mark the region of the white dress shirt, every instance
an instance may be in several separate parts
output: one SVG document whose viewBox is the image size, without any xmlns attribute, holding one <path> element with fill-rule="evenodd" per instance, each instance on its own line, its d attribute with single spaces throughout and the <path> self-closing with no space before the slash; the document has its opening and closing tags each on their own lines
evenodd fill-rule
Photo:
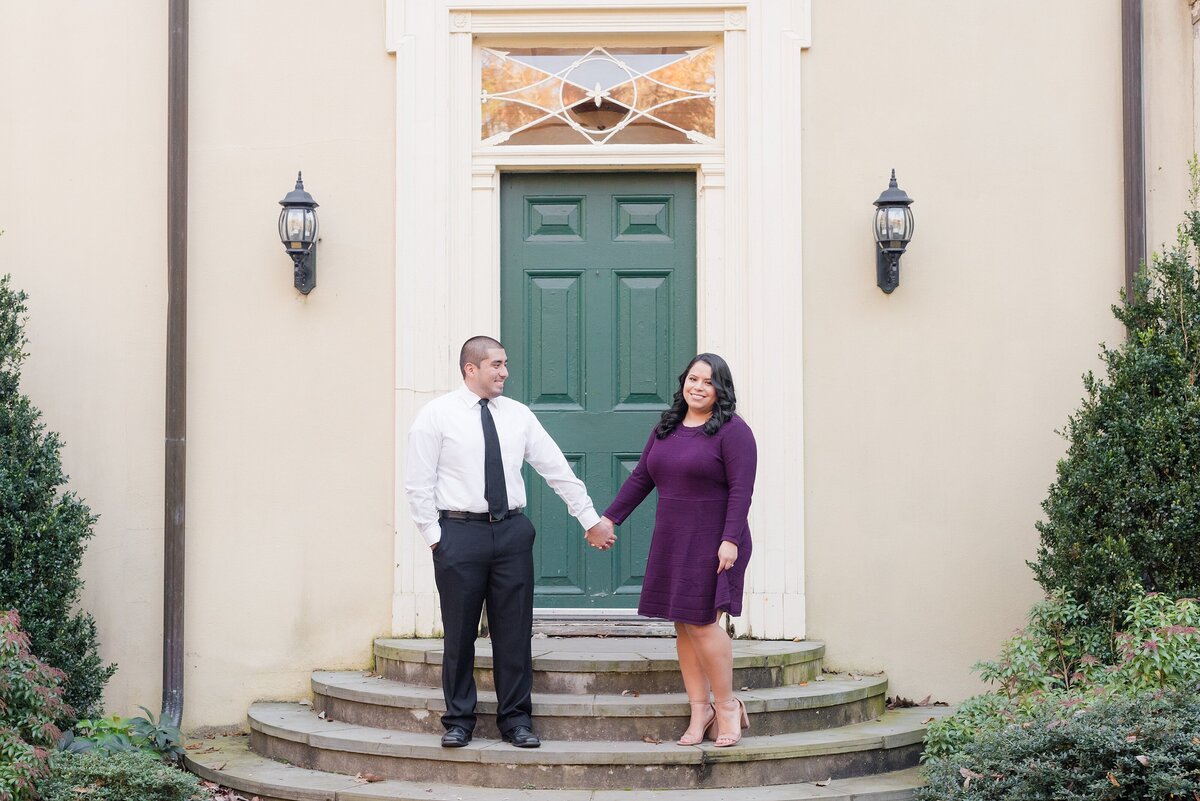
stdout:
<svg viewBox="0 0 1200 801">
<path fill-rule="evenodd" d="M 430 402 L 418 414 L 410 430 L 405 488 L 413 519 L 426 542 L 431 546 L 442 538 L 438 511 L 486 512 L 484 462 L 485 451 L 479 397 L 465 386 Z M 587 530 L 600 520 L 581 480 L 575 476 L 563 454 L 528 407 L 517 401 L 501 396 L 488 402 L 498 432 L 510 509 L 526 507 L 526 493 L 521 471 L 523 462 L 528 462 L 565 502 L 571 515 Z"/>
</svg>

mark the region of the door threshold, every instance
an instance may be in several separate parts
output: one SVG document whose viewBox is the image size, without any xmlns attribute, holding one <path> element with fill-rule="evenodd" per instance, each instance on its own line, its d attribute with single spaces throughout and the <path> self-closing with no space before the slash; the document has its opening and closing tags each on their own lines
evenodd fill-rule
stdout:
<svg viewBox="0 0 1200 801">
<path fill-rule="evenodd" d="M 633 610 L 593 610 L 539 609 L 534 611 L 533 629 L 534 637 L 675 637 L 674 625 L 669 621 L 640 616 Z"/>
</svg>

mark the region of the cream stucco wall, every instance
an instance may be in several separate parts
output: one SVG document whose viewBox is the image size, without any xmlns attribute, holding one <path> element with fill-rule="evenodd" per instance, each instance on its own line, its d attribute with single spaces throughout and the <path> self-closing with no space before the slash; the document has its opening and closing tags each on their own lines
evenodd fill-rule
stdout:
<svg viewBox="0 0 1200 801">
<path fill-rule="evenodd" d="M 392 570 L 392 450 L 394 105 L 392 57 L 385 52 L 383 3 L 227 2 L 191 6 L 188 499 L 185 723 L 240 724 L 250 700 L 303 697 L 312 668 L 367 665 L 372 637 L 388 633 Z M 97 616 L 104 653 L 121 664 L 106 697 L 111 710 L 131 714 L 138 703 L 157 709 L 160 694 L 163 385 L 164 381 L 167 14 L 163 3 L 108 0 L 94 3 L 6 4 L 0 10 L 0 66 L 7 109 L 0 130 L 0 229 L 0 267 L 32 294 L 27 390 L 64 437 L 72 484 L 102 516 L 86 558 L 86 606 Z M 318 286 L 306 299 L 291 287 L 291 265 L 274 232 L 279 201 L 300 170 L 321 208 Z"/>
<path fill-rule="evenodd" d="M 166 12 L 162 4 L 133 0 L 81 4 L 32 4 L 0 3 L 0 199 L 0 269 L 29 294 L 29 356 L 22 386 L 44 413 L 44 422 L 64 438 L 63 462 L 75 489 L 101 517 L 86 556 L 84 606 L 98 618 L 102 656 L 121 664 L 108 689 L 115 709 L 136 713 L 135 704 L 159 707 L 161 657 L 163 426 L 165 248 Z"/>
<path fill-rule="evenodd" d="M 1122 332 L 1107 310 L 1123 282 L 1120 3 L 1018 1 L 998 8 L 978 3 L 909 2 L 902 13 L 879 15 L 868 1 L 816 0 L 813 4 L 813 45 L 804 60 L 804 294 L 808 635 L 825 640 L 834 666 L 888 670 L 894 693 L 956 699 L 979 688 L 968 667 L 992 656 L 1040 594 L 1024 561 L 1035 556 L 1040 505 L 1066 443 L 1055 433 L 1082 398 L 1081 373 L 1098 367 L 1098 342 L 1119 340 Z M 1186 3 L 1147 2 L 1147 112 L 1151 243 L 1167 237 L 1181 217 L 1191 118 Z M 902 262 L 900 287 L 888 297 L 874 286 L 870 207 L 892 168 L 915 202 L 916 236 Z"/>
<path fill-rule="evenodd" d="M 724 269 L 721 287 L 740 299 L 725 305 L 714 291 L 702 318 L 711 338 L 743 355 L 739 385 L 773 455 L 754 510 L 763 542 L 804 538 L 803 561 L 758 550 L 760 586 L 791 564 L 800 575 L 776 577 L 797 602 L 762 616 L 763 627 L 825 639 L 833 666 L 888 670 L 896 693 L 954 699 L 978 688 L 968 666 L 993 654 L 1039 593 L 1024 563 L 1036 550 L 1035 519 L 1064 443 L 1055 433 L 1081 398 L 1080 373 L 1095 367 L 1098 342 L 1121 336 L 1107 309 L 1122 282 L 1120 4 L 1019 1 L 1002 8 L 944 0 L 912 0 L 885 19 L 874 0 L 812 0 L 809 48 L 806 3 L 762 6 L 730 27 L 752 84 L 733 159 L 699 175 L 714 210 L 703 231 L 715 265 L 749 263 L 754 274 Z M 385 4 L 218 0 L 192 4 L 188 510 L 187 725 L 239 724 L 251 699 L 303 697 L 312 668 L 365 665 L 372 636 L 388 633 L 397 609 L 431 591 L 405 520 L 396 539 L 396 420 L 407 420 L 423 391 L 446 383 L 452 346 L 426 338 L 397 346 L 397 316 L 428 313 L 425 286 L 470 290 L 473 273 L 442 274 L 426 267 L 458 259 L 486 272 L 493 246 L 437 202 L 457 191 L 487 214 L 495 175 L 470 164 L 470 132 L 427 127 L 424 115 L 466 120 L 465 104 L 448 115 L 437 92 L 465 75 L 443 71 L 446 42 L 386 41 Z M 104 653 L 121 664 L 106 698 L 112 712 L 159 704 L 165 271 L 166 9 L 145 0 L 0 4 L 0 230 L 0 267 L 32 295 L 26 389 L 64 439 L 72 485 L 102 516 L 87 556 L 85 606 L 97 616 Z M 1192 148 L 1191 26 L 1184 0 L 1147 0 L 1147 147 L 1151 246 L 1170 240 L 1186 199 L 1184 164 Z M 917 234 L 892 297 L 874 287 L 871 206 L 892 167 L 916 202 Z M 299 168 L 321 208 L 318 288 L 298 297 L 274 230 L 278 205 Z M 761 154 L 780 148 L 780 136 L 794 136 L 802 175 L 802 214 L 788 172 Z M 803 369 L 785 383 L 803 387 L 803 420 L 774 391 L 778 376 Z M 427 224 L 428 237 L 395 243 L 396 217 L 407 213 Z M 405 35 L 432 7 L 409 2 L 391 32 Z M 486 292 L 444 327 L 496 313 Z M 429 167 L 431 157 L 451 159 L 465 186 Z M 397 560 L 412 584 L 392 597 Z M 773 103 L 771 91 L 786 91 L 800 105 Z M 397 91 L 423 106 L 397 110 Z M 460 33 L 453 47 L 469 55 L 469 37 Z"/>
</svg>

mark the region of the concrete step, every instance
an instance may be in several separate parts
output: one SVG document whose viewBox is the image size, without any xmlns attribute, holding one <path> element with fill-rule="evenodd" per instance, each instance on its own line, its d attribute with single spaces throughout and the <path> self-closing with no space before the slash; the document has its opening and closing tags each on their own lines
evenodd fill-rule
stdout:
<svg viewBox="0 0 1200 801">
<path fill-rule="evenodd" d="M 533 712 L 536 730 L 544 739 L 634 741 L 647 737 L 662 740 L 676 740 L 687 726 L 690 710 L 685 693 L 634 694 L 628 691 L 624 694 L 569 694 L 533 693 Z M 739 693 L 747 708 L 755 735 L 774 735 L 835 727 L 872 720 L 884 712 L 887 678 L 877 676 L 824 675 L 804 684 L 762 688 Z M 446 710 L 441 689 L 390 680 L 374 674 L 319 671 L 313 674 L 314 709 L 331 719 L 371 727 L 441 735 L 440 715 Z M 479 692 L 477 736 L 499 739 L 495 723 L 496 696 L 493 690 Z"/>
<path fill-rule="evenodd" d="M 323 719 L 305 705 L 261 702 L 249 710 L 252 749 L 259 754 L 306 768 L 350 775 L 368 772 L 384 778 L 482 787 L 544 789 L 698 789 L 803 783 L 891 772 L 916 766 L 927 722 L 948 712 L 945 708 L 917 708 L 886 712 L 877 720 L 821 731 L 746 737 L 738 747 L 718 749 L 708 742 L 700 746 L 679 746 L 671 742 L 545 741 L 540 749 L 520 749 L 496 740 L 478 738 L 465 748 L 441 749 L 437 735 L 389 730 Z"/>
<path fill-rule="evenodd" d="M 646 694 L 682 692 L 674 638 L 533 638 L 532 647 L 535 692 L 562 694 L 618 694 L 627 690 Z M 808 682 L 820 675 L 825 645 L 819 642 L 733 640 L 734 687 L 756 689 Z M 426 687 L 441 687 L 442 639 L 377 639 L 374 644 L 376 672 L 389 679 Z M 482 638 L 476 642 L 476 681 L 480 689 L 493 690 L 491 642 Z"/>
<path fill-rule="evenodd" d="M 233 788 L 247 797 L 258 796 L 261 801 L 911 801 L 914 789 L 923 783 L 916 768 L 872 776 L 828 781 L 784 784 L 766 787 L 760 786 L 682 790 L 641 790 L 635 796 L 628 790 L 503 789 L 400 780 L 369 781 L 365 779 L 286 765 L 252 753 L 245 736 L 233 736 L 201 741 L 200 747 L 186 752 L 187 767 L 203 778 Z"/>
</svg>

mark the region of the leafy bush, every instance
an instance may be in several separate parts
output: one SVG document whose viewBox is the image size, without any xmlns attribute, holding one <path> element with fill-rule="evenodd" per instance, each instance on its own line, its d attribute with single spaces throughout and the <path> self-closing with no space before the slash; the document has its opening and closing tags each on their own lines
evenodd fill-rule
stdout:
<svg viewBox="0 0 1200 801">
<path fill-rule="evenodd" d="M 103 688 L 115 670 L 114 665 L 105 665 L 98 655 L 95 623 L 91 616 L 76 610 L 82 584 L 78 574 L 85 541 L 92 536 L 95 517 L 74 493 L 60 491 L 67 481 L 59 456 L 61 441 L 55 433 L 47 431 L 30 399 L 19 392 L 20 368 L 26 355 L 23 328 L 26 315 L 25 294 L 10 288 L 9 276 L 0 277 L 0 609 L 17 608 L 31 640 L 33 653 L 66 672 L 66 702 L 82 714 L 96 712 Z"/>
<path fill-rule="evenodd" d="M 65 734 L 59 744 L 60 750 L 72 753 L 82 753 L 95 750 L 111 753 L 121 751 L 141 751 L 175 763 L 184 755 L 180 730 L 160 719 L 155 721 L 154 714 L 140 706 L 146 717 L 124 718 L 117 715 L 95 720 L 83 719 L 77 722 L 71 731 Z"/>
<path fill-rule="evenodd" d="M 43 801 L 170 801 L 198 801 L 211 796 L 195 776 L 163 762 L 154 755 L 139 751 L 105 752 L 98 749 L 82 754 L 59 753 L 54 756 L 50 776 L 38 785 Z"/>
<path fill-rule="evenodd" d="M 1022 723 L 1011 723 L 970 742 L 956 760 L 938 760 L 926 766 L 929 786 L 917 792 L 918 801 L 996 801 L 1014 799 L 1025 801 L 1115 801 L 1127 799 L 1192 799 L 1200 797 L 1200 698 L 1193 694 L 1168 691 L 1163 693 L 1143 692 L 1130 697 L 1115 696 L 1063 717 L 1051 706 L 1041 707 Z"/>
<path fill-rule="evenodd" d="M 0 801 L 21 801 L 32 797 L 35 781 L 46 773 L 49 749 L 53 748 L 60 735 L 54 720 L 71 715 L 71 710 L 62 702 L 60 685 L 64 677 L 61 671 L 51 668 L 30 653 L 28 635 L 21 629 L 19 615 L 12 610 L 0 613 Z"/>
<path fill-rule="evenodd" d="M 1132 296 L 1112 312 L 1127 327 L 1128 337 L 1119 347 L 1102 351 L 1107 377 L 1102 381 L 1089 373 L 1084 379 L 1086 395 L 1079 410 L 1069 418 L 1064 434 L 1071 443 L 1043 506 L 1046 520 L 1038 524 L 1040 543 L 1036 562 L 1029 563 L 1045 590 L 1062 589 L 1085 607 L 1092 623 L 1113 633 L 1120 626 L 1122 612 L 1142 588 L 1177 596 L 1200 595 L 1200 553 L 1195 532 L 1200 531 L 1200 296 L 1200 283 L 1192 260 L 1200 241 L 1200 211 L 1188 212 L 1174 248 L 1154 258 L 1135 280 Z M 1197 185 L 1197 165 L 1193 162 L 1193 185 Z"/>
<path fill-rule="evenodd" d="M 975 741 L 998 732 L 1010 725 L 1027 723 L 1047 713 L 1065 719 L 1096 703 L 1119 696 L 1131 697 L 1141 691 L 1174 689 L 1186 692 L 1200 690 L 1200 604 L 1194 599 L 1173 600 L 1157 592 L 1138 597 L 1127 610 L 1125 631 L 1116 633 L 1111 644 L 1102 641 L 1103 629 L 1087 625 L 1086 610 L 1060 591 L 1030 610 L 1028 625 L 1004 644 L 998 661 L 980 663 L 974 667 L 986 681 L 999 685 L 996 690 L 964 701 L 953 714 L 929 725 L 923 761 L 955 760 Z M 1093 654 L 1103 651 L 1119 654 L 1108 665 Z"/>
</svg>

